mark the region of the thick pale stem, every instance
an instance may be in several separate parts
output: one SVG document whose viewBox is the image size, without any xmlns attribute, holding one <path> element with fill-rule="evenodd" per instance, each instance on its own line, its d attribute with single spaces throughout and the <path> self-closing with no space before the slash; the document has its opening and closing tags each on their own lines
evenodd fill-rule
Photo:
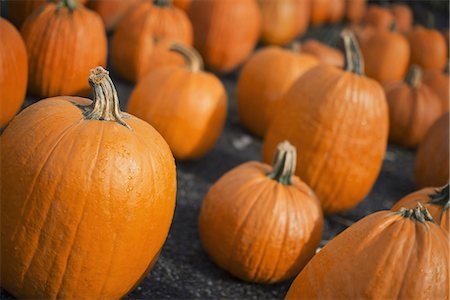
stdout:
<svg viewBox="0 0 450 300">
<path fill-rule="evenodd" d="M 435 223 L 431 215 L 425 207 L 419 202 L 418 202 L 415 208 L 412 209 L 402 208 L 395 213 L 405 218 L 408 218 L 417 221 L 421 223 L 425 223 L 427 221 Z"/>
<path fill-rule="evenodd" d="M 196 72 L 204 70 L 203 69 L 203 61 L 200 54 L 193 48 L 186 46 L 183 45 L 175 42 L 171 45 L 169 49 L 182 55 L 185 61 L 187 66 L 192 72 Z"/>
<path fill-rule="evenodd" d="M 123 120 L 122 113 L 120 109 L 118 96 L 114 84 L 109 76 L 109 72 L 102 67 L 99 66 L 91 70 L 89 78 L 89 82 L 94 92 L 94 98 L 93 102 L 85 112 L 85 119 L 92 120 L 100 120 L 116 122 L 130 129 L 132 128 Z"/>
<path fill-rule="evenodd" d="M 154 5 L 158 6 L 163 7 L 171 6 L 172 2 L 172 0 L 154 0 Z"/>
<path fill-rule="evenodd" d="M 363 75 L 364 73 L 364 64 L 362 54 L 359 45 L 355 36 L 350 30 L 343 30 L 341 33 L 341 39 L 343 44 L 345 56 L 345 63 L 344 68 L 345 70 L 356 74 Z"/>
<path fill-rule="evenodd" d="M 287 185 L 292 184 L 292 177 L 295 172 L 297 159 L 296 154 L 296 148 L 287 141 L 278 144 L 278 145 L 273 164 L 273 169 L 268 175 L 269 178 L 276 180 L 281 183 Z"/>
<path fill-rule="evenodd" d="M 299 53 L 301 52 L 301 47 L 302 49 L 301 43 L 298 41 L 293 41 L 290 46 L 290 50 L 294 52 Z"/>
<path fill-rule="evenodd" d="M 421 85 L 422 81 L 422 77 L 423 73 L 421 68 L 417 65 L 411 65 L 407 75 L 406 74 L 405 82 L 409 85 L 415 88 L 419 87 Z"/>
</svg>

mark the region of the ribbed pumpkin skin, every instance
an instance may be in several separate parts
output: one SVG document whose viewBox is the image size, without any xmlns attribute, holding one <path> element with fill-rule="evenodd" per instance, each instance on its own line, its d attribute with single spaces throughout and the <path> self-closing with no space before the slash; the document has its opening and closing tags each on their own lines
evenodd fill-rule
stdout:
<svg viewBox="0 0 450 300">
<path fill-rule="evenodd" d="M 411 31 L 413 24 L 413 14 L 411 9 L 408 5 L 401 3 L 396 3 L 398 4 L 393 4 L 391 8 L 391 13 L 393 14 L 397 30 L 402 33 L 405 34 L 409 33 Z"/>
<path fill-rule="evenodd" d="M 112 31 L 116 26 L 120 20 L 130 7 L 139 0 L 90 0 L 87 5 L 91 9 L 95 11 L 99 14 L 103 21 L 105 25 L 106 31 Z"/>
<path fill-rule="evenodd" d="M 262 27 L 261 38 L 264 43 L 272 45 L 283 45 L 288 43 L 298 36 L 303 34 L 306 30 L 309 23 L 310 13 L 310 0 L 258 0 L 262 16 Z"/>
<path fill-rule="evenodd" d="M 408 36 L 411 48 L 411 64 L 416 64 L 427 70 L 444 70 L 448 60 L 447 56 L 448 50 L 448 46 L 443 35 L 439 31 L 425 28 L 421 26 L 416 26 L 410 33 Z"/>
<path fill-rule="evenodd" d="M 173 6 L 161 7 L 152 4 L 151 0 L 146 0 L 140 2 L 132 7 L 123 17 L 121 21 L 118 25 L 112 39 L 111 58 L 114 69 L 125 79 L 133 82 L 137 81 L 148 73 L 150 66 L 149 61 L 155 46 L 155 40 L 168 39 L 179 42 L 185 45 L 192 45 L 193 37 L 192 25 L 185 13 L 181 10 Z"/>
<path fill-rule="evenodd" d="M 449 177 L 449 125 L 449 112 L 447 112 L 436 121 L 428 131 L 423 141 L 419 146 L 416 156 L 415 163 L 415 179 L 417 186 L 421 187 L 432 186 L 441 186 L 448 183 Z"/>
<path fill-rule="evenodd" d="M 345 3 L 346 3 L 345 16 L 346 20 L 353 24 L 356 24 L 360 22 L 363 18 L 365 14 L 367 7 L 367 0 L 346 0 Z"/>
<path fill-rule="evenodd" d="M 425 224 L 394 214 L 390 211 L 381 211 L 370 215 L 359 221 L 333 239 L 317 254 L 313 258 L 294 281 L 287 294 L 286 299 L 441 299 L 446 299 L 450 293 L 449 286 L 449 239 L 445 232 L 437 225 L 429 221 Z"/>
<path fill-rule="evenodd" d="M 394 20 L 394 17 L 390 11 L 386 8 L 382 7 L 378 5 L 370 5 L 365 14 L 363 21 L 366 24 L 364 25 L 368 25 L 372 26 L 378 30 L 389 30 L 389 29 L 391 25 Z"/>
<path fill-rule="evenodd" d="M 0 49 L 0 128 L 3 127 L 13 118 L 15 114 L 20 108 L 24 100 L 26 91 L 28 75 L 28 66 L 26 49 L 23 41 L 18 31 L 7 20 L 0 18 Z"/>
<path fill-rule="evenodd" d="M 256 52 L 246 63 L 242 69 L 238 82 L 237 89 L 237 96 L 238 112 L 240 120 L 244 126 L 252 133 L 260 137 L 264 136 L 267 129 L 274 114 L 277 110 L 284 95 L 293 83 L 305 72 L 319 63 L 317 59 L 310 55 L 306 54 L 300 54 L 277 47 L 267 47 Z"/>
<path fill-rule="evenodd" d="M 232 71 L 239 65 L 250 55 L 256 44 L 259 37 L 261 26 L 261 15 L 256 0 L 210 0 L 206 1 L 202 0 L 193 0 L 189 12 L 189 16 L 193 24 L 194 30 L 194 42 L 195 48 L 199 51 L 208 67 L 215 71 L 222 73 L 228 73 Z"/>
<path fill-rule="evenodd" d="M 40 101 L 26 109 L 14 119 L 0 137 L 1 169 L 1 266 L 2 286 L 18 298 L 117 299 L 126 294 L 135 284 L 158 253 L 166 238 L 174 211 L 176 188 L 176 178 L 174 160 L 168 146 L 161 136 L 147 123 L 130 115 L 125 119 L 132 130 L 115 122 L 84 119 L 79 106 L 87 106 L 92 102 L 84 98 L 58 97 Z"/>
<path fill-rule="evenodd" d="M 402 80 L 407 73 L 410 59 L 410 47 L 407 39 L 399 33 L 387 31 L 376 31 L 366 39 L 360 39 L 360 44 L 364 59 L 366 75 L 376 80 L 381 83 L 387 81 Z"/>
<path fill-rule="evenodd" d="M 300 51 L 302 53 L 313 55 L 317 58 L 322 62 L 326 64 L 337 66 L 342 68 L 344 64 L 344 58 L 342 52 L 334 48 L 328 46 L 316 40 L 312 39 L 309 39 L 301 44 Z"/>
<path fill-rule="evenodd" d="M 380 170 L 387 143 L 388 131 L 388 113 L 384 93 L 378 83 L 366 77 L 347 72 L 331 66 L 322 65 L 309 70 L 294 83 L 283 99 L 283 105 L 273 119 L 266 134 L 263 147 L 263 160 L 269 163 L 279 141 L 289 140 L 299 151 L 297 158 L 297 175 L 301 178 L 315 191 L 326 213 L 334 213 L 350 209 L 365 197 L 372 187 Z"/>
<path fill-rule="evenodd" d="M 168 143 L 175 157 L 182 160 L 196 159 L 202 156 L 212 148 L 217 140 L 223 128 L 227 110 L 226 92 L 222 84 L 214 75 L 202 72 L 193 72 L 183 67 L 171 66 L 158 69 L 150 73 L 140 81 L 131 95 L 127 111 L 148 122 L 158 130 Z"/>
<path fill-rule="evenodd" d="M 431 187 L 427 187 L 407 195 L 401 199 L 392 207 L 391 211 L 398 211 L 401 207 L 408 208 L 414 208 L 417 204 L 419 202 L 427 209 L 437 224 L 439 224 L 442 228 L 448 232 L 450 232 L 450 215 L 448 209 L 445 209 L 442 214 L 443 206 L 429 203 L 431 199 L 430 195 L 439 192 L 442 188 Z M 447 145 L 448 143 L 448 137 L 447 139 Z M 448 123 L 448 117 L 447 120 Z"/>
<path fill-rule="evenodd" d="M 433 90 L 439 97 L 441 101 L 443 112 L 449 111 L 449 105 L 450 97 L 449 93 L 450 89 L 450 77 L 444 73 L 440 71 L 434 70 L 425 70 L 423 76 L 423 83 Z"/>
<path fill-rule="evenodd" d="M 247 281 L 269 283 L 284 280 L 294 276 L 308 261 L 314 254 L 322 235 L 323 217 L 317 200 L 312 190 L 297 177 L 293 177 L 293 184 L 289 186 L 281 184 L 267 176 L 271 169 L 269 165 L 257 162 L 247 162 L 231 170 L 221 177 L 212 187 L 205 198 L 201 210 L 199 220 L 199 233 L 203 246 L 215 263 L 235 276 Z"/>
<path fill-rule="evenodd" d="M 40 97 L 47 97 L 61 95 L 88 95 L 90 91 L 89 85 L 87 80 L 90 70 L 96 66 L 105 66 L 107 55 L 107 41 L 104 26 L 100 17 L 94 12 L 80 5 L 72 12 L 66 7 L 58 9 L 57 4 L 49 2 L 40 10 L 28 18 L 21 30 L 28 52 L 29 74 L 28 84 L 29 92 Z"/>
</svg>

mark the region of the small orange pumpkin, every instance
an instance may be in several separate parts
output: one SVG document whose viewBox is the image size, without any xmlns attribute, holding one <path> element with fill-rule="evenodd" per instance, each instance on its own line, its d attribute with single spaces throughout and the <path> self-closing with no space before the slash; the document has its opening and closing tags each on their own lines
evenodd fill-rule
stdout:
<svg viewBox="0 0 450 300">
<path fill-rule="evenodd" d="M 389 138 L 392 142 L 405 147 L 415 147 L 422 141 L 427 131 L 442 113 L 442 109 L 439 97 L 427 86 L 422 83 L 422 71 L 419 66 L 413 65 L 404 81 L 390 82 L 385 84 L 385 90 L 389 108 L 389 118 L 390 122 Z"/>
<path fill-rule="evenodd" d="M 328 22 L 333 24 L 341 22 L 344 16 L 345 10 L 345 1 L 347 0 L 331 0 L 333 1 L 329 1 L 328 14 Z"/>
<path fill-rule="evenodd" d="M 18 298 L 33 299 L 119 299 L 132 289 L 156 258 L 167 236 L 174 212 L 176 192 L 176 171 L 173 157 L 167 144 L 158 132 L 147 123 L 131 115 L 121 112 L 116 91 L 107 71 L 102 68 L 96 68 L 91 73 L 89 81 L 93 89 L 94 100 L 76 97 L 61 96 L 42 100 L 32 105 L 16 116 L 0 137 L 1 217 L 1 241 L 0 246 L 2 287 Z"/>
<path fill-rule="evenodd" d="M 313 39 L 308 39 L 299 46 L 299 50 L 301 53 L 313 55 L 317 58 L 323 63 L 335 66 L 342 68 L 344 65 L 344 57 L 343 53 L 339 50 L 322 43 L 317 40 Z"/>
<path fill-rule="evenodd" d="M 170 0 L 164 0 L 156 1 L 154 5 L 150 0 L 144 0 L 131 7 L 118 25 L 112 39 L 111 54 L 112 63 L 117 73 L 125 79 L 130 81 L 135 82 L 147 74 L 152 67 L 152 55 L 159 41 L 164 40 L 168 40 L 178 42 L 187 45 L 192 45 L 193 33 L 192 26 L 186 14 L 181 10 L 172 6 Z M 157 52 L 158 56 L 162 54 Z"/>
<path fill-rule="evenodd" d="M 310 0 L 311 2 L 311 15 L 310 19 L 311 25 L 316 26 L 322 25 L 328 21 L 329 15 L 329 7 L 332 5 L 331 2 L 336 0 Z"/>
<path fill-rule="evenodd" d="M 292 284 L 285 299 L 289 300 L 296 299 L 446 299 L 450 291 L 449 265 L 450 241 L 447 233 L 436 224 L 426 208 L 419 204 L 413 209 L 402 208 L 396 212 L 388 211 L 382 211 L 374 213 L 357 222 L 333 239 L 317 254 L 313 258 L 298 276 Z"/>
<path fill-rule="evenodd" d="M 367 7 L 367 0 L 346 0 L 345 3 L 346 3 L 345 16 L 346 20 L 353 24 L 357 24 L 361 22 L 365 15 Z"/>
<path fill-rule="evenodd" d="M 443 35 L 439 31 L 432 29 L 428 29 L 421 26 L 416 26 L 410 33 L 408 37 L 411 48 L 411 58 L 410 63 L 419 65 L 426 70 L 443 70 L 447 64 L 448 60 L 447 56 L 448 50 L 448 46 Z"/>
<path fill-rule="evenodd" d="M 215 71 L 222 73 L 229 73 L 246 60 L 254 48 L 258 40 L 261 27 L 261 14 L 256 0 L 193 0 L 189 12 L 190 17 L 194 28 L 195 48 L 198 49 L 208 67 Z"/>
<path fill-rule="evenodd" d="M 427 132 L 426 136 L 419 146 L 416 156 L 415 163 L 415 181 L 418 187 L 435 186 L 441 186 L 448 182 L 449 178 L 449 125 L 449 112 L 447 112 L 438 119 Z"/>
<path fill-rule="evenodd" d="M 107 41 L 104 26 L 100 17 L 94 12 L 72 0 L 61 0 L 60 3 L 49 2 L 29 17 L 22 27 L 21 33 L 28 51 L 29 76 L 28 83 L 29 92 L 38 96 L 45 97 L 64 95 L 88 95 L 90 91 L 87 79 L 89 75 L 90 69 L 98 65 L 105 66 L 107 57 Z"/>
<path fill-rule="evenodd" d="M 366 12 L 365 17 L 364 15 L 363 23 L 366 25 L 372 26 L 378 30 L 386 30 L 386 31 L 390 29 L 393 22 L 395 22 L 393 14 L 391 13 L 389 9 L 383 7 L 378 5 L 370 5 Z"/>
<path fill-rule="evenodd" d="M 241 123 L 252 133 L 260 137 L 264 136 L 275 111 L 277 110 L 284 95 L 297 78 L 320 62 L 310 54 L 300 54 L 287 50 L 278 47 L 272 46 L 257 51 L 246 63 L 243 67 L 238 79 L 237 90 L 237 96 L 238 112 Z"/>
<path fill-rule="evenodd" d="M 393 4 L 390 10 L 394 18 L 397 30 L 401 33 L 406 34 L 410 32 L 412 28 L 413 24 L 413 14 L 411 9 L 407 4 L 399 3 L 395 3 L 397 4 Z"/>
<path fill-rule="evenodd" d="M 423 82 L 433 90 L 440 98 L 442 106 L 444 112 L 449 111 L 449 103 L 450 97 L 449 93 L 450 89 L 450 77 L 446 74 L 440 71 L 434 70 L 425 70 L 423 73 Z"/>
<path fill-rule="evenodd" d="M 226 116 L 227 106 L 227 99 L 226 92 L 220 80 L 212 74 L 203 72 L 201 58 L 195 50 L 178 44 L 173 44 L 171 49 L 178 52 L 186 58 L 186 67 L 172 66 L 156 69 L 139 81 L 130 98 L 128 108 L 129 112 L 147 121 L 158 130 L 168 143 L 175 157 L 180 160 L 197 159 L 206 154 L 215 144 L 222 130 Z"/>
<path fill-rule="evenodd" d="M 199 218 L 199 233 L 204 248 L 214 262 L 235 276 L 247 281 L 271 283 L 281 281 L 295 276 L 304 266 L 314 254 L 322 236 L 323 218 L 319 202 L 311 189 L 294 175 L 296 162 L 296 152 L 294 147 L 287 142 L 279 144 L 273 166 L 258 162 L 247 162 L 224 174 L 210 189 L 203 202 Z"/>
<path fill-rule="evenodd" d="M 135 4 L 139 0 L 91 0 L 87 3 L 87 7 L 97 12 L 103 20 L 105 27 L 107 31 L 113 31 L 120 20 L 130 7 Z"/>
<path fill-rule="evenodd" d="M 297 174 L 315 191 L 326 213 L 334 213 L 347 210 L 353 207 L 365 197 L 372 187 L 380 170 L 387 144 L 388 130 L 388 114 L 386 101 L 382 87 L 375 81 L 363 75 L 363 63 L 356 40 L 351 32 L 345 30 L 342 34 L 345 43 L 346 62 L 344 70 L 324 64 L 314 67 L 301 76 L 291 87 L 283 98 L 283 104 L 272 119 L 265 137 L 263 147 L 263 160 L 269 162 L 279 141 L 288 140 L 299 149 Z"/>
<path fill-rule="evenodd" d="M 449 191 L 449 187 L 448 182 L 444 187 L 438 188 L 431 187 L 425 188 L 410 194 L 406 196 L 401 199 L 392 207 L 391 211 L 396 211 L 402 208 L 414 208 L 417 204 L 419 202 L 427 209 L 432 217 L 442 228 L 448 232 L 450 232 L 450 217 L 449 210 L 450 206 Z M 448 137 L 447 139 L 447 145 L 448 143 Z"/>
<path fill-rule="evenodd" d="M 28 73 L 27 52 L 23 41 L 18 31 L 6 20 L 0 17 L 0 48 L 0 106 L 0 128 L 4 127 L 14 116 L 21 106 L 24 100 L 26 92 Z"/>
<path fill-rule="evenodd" d="M 262 21 L 261 38 L 264 43 L 275 45 L 283 45 L 288 43 L 298 36 L 302 35 L 306 30 L 309 22 L 310 14 L 310 0 L 258 0 L 262 16 Z"/>
<path fill-rule="evenodd" d="M 192 2 L 192 0 L 173 0 L 173 5 L 181 9 L 186 12 L 188 12 Z"/>
</svg>

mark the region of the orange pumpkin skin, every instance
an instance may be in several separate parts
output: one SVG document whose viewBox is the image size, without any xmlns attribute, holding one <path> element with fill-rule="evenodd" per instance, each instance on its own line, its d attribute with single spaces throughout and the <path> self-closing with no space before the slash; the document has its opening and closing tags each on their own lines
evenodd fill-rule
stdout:
<svg viewBox="0 0 450 300">
<path fill-rule="evenodd" d="M 414 208 L 417 204 L 419 202 L 427 209 L 437 224 L 439 224 L 442 228 L 448 232 L 450 232 L 450 227 L 449 229 L 450 222 L 449 205 L 448 184 L 444 187 L 439 188 L 433 187 L 427 187 L 412 193 L 406 196 L 401 199 L 392 207 L 391 211 L 398 211 L 401 207 L 408 208 Z M 447 140 L 448 143 L 448 137 Z"/>
<path fill-rule="evenodd" d="M 162 39 L 168 39 L 188 45 L 192 45 L 193 35 L 192 25 L 187 16 L 183 11 L 173 6 L 168 2 L 161 6 L 153 5 L 151 1 L 141 1 L 128 10 L 117 27 L 112 39 L 111 54 L 111 58 L 113 66 L 119 75 L 128 81 L 135 82 L 147 74 L 151 68 L 151 57 L 155 48 L 155 44 Z"/>
<path fill-rule="evenodd" d="M 344 57 L 341 51 L 334 48 L 328 46 L 316 40 L 312 39 L 308 39 L 300 45 L 300 52 L 303 53 L 312 55 L 319 59 L 323 63 L 335 66 L 342 68 L 344 64 Z"/>
<path fill-rule="evenodd" d="M 228 73 L 232 71 L 239 65 L 250 55 L 256 44 L 259 37 L 261 26 L 261 15 L 256 0 L 229 0 L 225 1 L 219 0 L 193 0 L 189 11 L 189 15 L 194 27 L 194 42 L 195 48 L 199 51 L 208 67 L 217 72 L 224 73 Z"/>
<path fill-rule="evenodd" d="M 366 24 L 364 25 L 368 25 L 372 26 L 378 30 L 389 30 L 389 29 L 391 25 L 394 21 L 394 17 L 390 11 L 386 8 L 382 7 L 378 5 L 370 5 L 365 14 L 363 21 Z"/>
<path fill-rule="evenodd" d="M 332 1 L 336 1 L 334 0 L 310 0 L 311 2 L 311 14 L 310 21 L 312 26 L 318 26 L 323 24 L 327 22 L 329 17 L 329 8 L 332 4 L 329 3 Z"/>
<path fill-rule="evenodd" d="M 25 97 L 27 84 L 28 72 L 27 52 L 23 41 L 18 31 L 6 20 L 0 17 L 0 46 L 0 71 L 0 128 L 4 127 L 14 116 L 21 106 Z"/>
<path fill-rule="evenodd" d="M 192 0 L 173 0 L 173 5 L 183 10 L 183 11 L 188 12 L 191 5 Z"/>
<path fill-rule="evenodd" d="M 258 162 L 247 162 L 233 169 L 222 176 L 210 189 L 203 202 L 199 218 L 199 232 L 203 247 L 215 263 L 235 276 L 246 281 L 270 283 L 281 281 L 295 276 L 304 266 L 314 254 L 322 236 L 323 218 L 320 205 L 312 190 L 296 176 L 292 177 L 291 182 L 287 184 L 270 178 L 274 171 L 269 165 Z"/>
<path fill-rule="evenodd" d="M 309 22 L 310 14 L 310 0 L 258 0 L 259 5 L 261 10 L 262 20 L 261 38 L 264 43 L 272 45 L 283 45 L 288 43 L 298 36 L 302 35 L 306 30 Z"/>
<path fill-rule="evenodd" d="M 91 9 L 97 12 L 103 20 L 105 27 L 107 31 L 113 31 L 120 20 L 130 7 L 139 0 L 90 0 L 87 5 Z"/>
<path fill-rule="evenodd" d="M 387 31 L 375 31 L 366 39 L 360 39 L 361 50 L 363 54 L 365 66 L 365 71 L 368 77 L 372 78 L 381 83 L 386 81 L 401 80 L 404 78 L 408 70 L 410 55 L 410 47 L 407 39 L 399 33 Z"/>
<path fill-rule="evenodd" d="M 389 117 L 390 123 L 389 138 L 392 142 L 405 147 L 415 147 L 422 141 L 427 131 L 439 117 L 442 113 L 441 103 L 438 96 L 427 86 L 420 81 L 421 71 L 418 67 L 413 66 L 410 71 L 405 81 L 391 82 L 386 83 L 384 87 L 389 107 Z"/>
<path fill-rule="evenodd" d="M 448 58 L 447 59 L 448 46 L 443 35 L 439 31 L 431 29 L 427 29 L 421 26 L 416 26 L 410 33 L 408 37 L 411 48 L 411 58 L 410 63 L 419 65 L 426 70 L 443 70 L 447 64 Z"/>
<path fill-rule="evenodd" d="M 357 222 L 333 239 L 317 254 L 313 258 L 297 277 L 291 286 L 286 296 L 286 300 L 295 299 L 446 299 L 450 293 L 449 286 L 449 246 L 450 242 L 447 234 L 436 224 L 432 220 L 427 212 L 418 212 L 419 216 L 404 217 L 405 209 L 395 213 L 388 211 L 382 211 L 374 213 Z"/>
<path fill-rule="evenodd" d="M 94 12 L 80 5 L 72 9 L 68 6 L 58 7 L 59 4 L 49 2 L 38 11 L 30 16 L 24 24 L 21 31 L 28 53 L 29 74 L 28 83 L 29 92 L 40 97 L 47 97 L 61 95 L 88 95 L 90 90 L 87 78 L 91 68 L 99 65 L 105 67 L 107 56 L 107 41 L 104 27 L 100 17 Z M 52 26 L 52 30 L 48 30 L 48 26 Z"/>
<path fill-rule="evenodd" d="M 95 99 L 103 99 L 93 103 L 89 99 L 63 96 L 43 100 L 27 108 L 14 119 L 0 137 L 1 188 L 1 267 L 2 287 L 18 298 L 39 299 L 117 299 L 125 295 L 142 275 L 161 249 L 168 232 L 174 211 L 176 190 L 176 174 L 174 160 L 167 144 L 157 131 L 147 123 L 133 116 L 121 113 L 118 109 L 117 95 L 104 79 L 94 78 Z M 108 111 L 115 107 L 114 119 L 109 120 Z"/>
<path fill-rule="evenodd" d="M 447 112 L 438 119 L 427 132 L 425 137 L 419 146 L 416 156 L 415 163 L 415 181 L 418 187 L 435 186 L 441 186 L 448 183 L 449 177 L 449 112 Z"/>
<path fill-rule="evenodd" d="M 366 12 L 367 6 L 367 0 L 346 0 L 345 3 L 346 3 L 345 16 L 346 20 L 353 24 L 357 24 L 363 19 Z"/>
<path fill-rule="evenodd" d="M 439 97 L 441 101 L 443 112 L 449 111 L 449 105 L 450 97 L 449 93 L 450 87 L 450 77 L 444 73 L 440 71 L 434 70 L 425 70 L 423 76 L 423 83 L 432 89 Z"/>
<path fill-rule="evenodd" d="M 226 116 L 227 106 L 227 98 L 225 89 L 219 79 L 212 74 L 201 71 L 201 67 L 194 66 L 191 59 L 189 68 L 177 66 L 171 66 L 157 69 L 151 72 L 138 83 L 130 98 L 128 111 L 148 122 L 158 130 L 168 143 L 175 157 L 181 160 L 196 159 L 205 155 L 215 144 L 223 128 Z"/>
<path fill-rule="evenodd" d="M 273 46 L 264 48 L 256 52 L 244 65 L 240 74 L 237 86 L 237 99 L 239 119 L 244 126 L 254 135 L 261 137 L 265 134 L 275 111 L 277 111 L 283 96 L 294 82 L 297 79 L 305 72 L 319 63 L 317 59 L 310 55 L 306 54 L 300 54 L 277 47 Z"/>
<path fill-rule="evenodd" d="M 408 5 L 400 3 L 396 3 L 398 4 L 393 4 L 391 8 L 391 13 L 393 14 L 397 30 L 401 33 L 406 34 L 410 32 L 412 28 L 413 24 L 413 14 L 411 9 Z"/>
<path fill-rule="evenodd" d="M 388 112 L 383 90 L 377 82 L 364 76 L 353 74 L 362 70 L 352 70 L 349 64 L 345 71 L 329 65 L 319 65 L 302 75 L 291 87 L 283 98 L 283 104 L 272 119 L 264 140 L 263 149 L 263 161 L 269 162 L 278 142 L 288 139 L 296 148 L 301 149 L 297 158 L 298 166 L 296 174 L 300 177 L 315 191 L 326 213 L 334 213 L 347 210 L 353 207 L 367 195 L 374 183 L 380 169 L 387 144 L 388 130 Z"/>
<path fill-rule="evenodd" d="M 340 23 L 342 20 L 344 16 L 345 10 L 345 1 L 347 0 L 334 0 L 329 2 L 328 13 L 328 21 L 331 23 Z"/>
</svg>

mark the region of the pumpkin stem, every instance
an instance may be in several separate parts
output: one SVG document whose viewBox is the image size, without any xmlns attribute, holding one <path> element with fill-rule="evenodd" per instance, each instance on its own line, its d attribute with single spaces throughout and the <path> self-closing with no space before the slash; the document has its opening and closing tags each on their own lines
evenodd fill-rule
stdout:
<svg viewBox="0 0 450 300">
<path fill-rule="evenodd" d="M 161 7 L 166 7 L 171 6 L 172 2 L 172 0 L 154 0 L 154 5 Z"/>
<path fill-rule="evenodd" d="M 441 189 L 437 189 L 435 193 L 428 195 L 431 199 L 428 202 L 428 203 L 442 206 L 443 208 L 441 211 L 440 218 L 441 220 L 445 211 L 450 207 L 449 187 L 449 183 L 442 188 Z"/>
<path fill-rule="evenodd" d="M 434 29 L 435 25 L 435 19 L 433 13 L 430 11 L 428 11 L 426 17 L 426 27 L 429 29 Z"/>
<path fill-rule="evenodd" d="M 294 52 L 299 53 L 301 52 L 301 47 L 302 49 L 301 43 L 299 41 L 295 40 L 296 41 L 293 41 L 289 47 L 290 50 Z"/>
<path fill-rule="evenodd" d="M 397 25 L 395 21 L 392 21 L 389 26 L 389 31 L 392 32 L 397 32 Z"/>
<path fill-rule="evenodd" d="M 59 7 L 67 7 L 70 11 L 74 11 L 77 7 L 78 5 L 78 1 L 76 0 L 63 0 L 59 1 Z"/>
<path fill-rule="evenodd" d="M 431 215 L 427 209 L 419 202 L 418 202 L 415 208 L 410 209 L 406 208 L 401 208 L 396 212 L 393 214 L 397 214 L 405 218 L 409 218 L 409 219 L 417 221 L 421 223 L 425 223 L 427 221 L 435 223 Z"/>
<path fill-rule="evenodd" d="M 203 70 L 203 61 L 200 54 L 193 48 L 185 46 L 181 44 L 175 42 L 170 46 L 169 50 L 172 51 L 176 52 L 182 55 L 190 71 L 194 72 L 198 72 Z"/>
<path fill-rule="evenodd" d="M 345 56 L 345 60 L 344 69 L 347 71 L 355 73 L 355 74 L 364 75 L 364 64 L 361 51 L 359 45 L 355 36 L 350 30 L 343 30 L 341 33 L 341 42 L 342 40 Z"/>
<path fill-rule="evenodd" d="M 405 82 L 409 85 L 415 88 L 419 87 L 421 85 L 422 81 L 422 77 L 423 73 L 421 67 L 417 65 L 411 65 L 411 66 L 405 78 Z"/>
<path fill-rule="evenodd" d="M 109 72 L 100 66 L 91 70 L 89 78 L 89 83 L 94 92 L 94 99 L 91 105 L 85 109 L 85 119 L 90 120 L 100 120 L 116 122 L 130 129 L 132 128 L 123 120 L 123 115 L 120 109 L 118 96 L 114 85 L 109 75 Z"/>
<path fill-rule="evenodd" d="M 282 184 L 288 185 L 292 184 L 292 177 L 295 172 L 297 159 L 296 156 L 296 148 L 287 141 L 285 141 L 279 144 L 278 144 L 276 153 L 274 159 L 272 171 L 267 175 L 270 178 L 277 181 Z"/>
</svg>

